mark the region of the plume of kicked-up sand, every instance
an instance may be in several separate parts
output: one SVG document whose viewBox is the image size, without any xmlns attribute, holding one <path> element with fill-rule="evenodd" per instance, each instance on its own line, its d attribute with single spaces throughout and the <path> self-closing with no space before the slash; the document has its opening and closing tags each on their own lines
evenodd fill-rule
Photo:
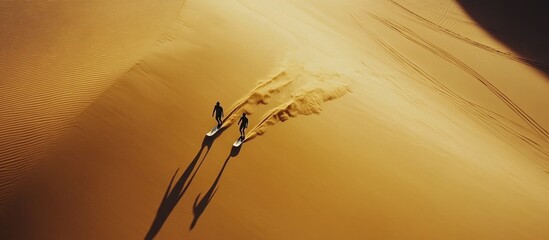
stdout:
<svg viewBox="0 0 549 240">
<path fill-rule="evenodd" d="M 300 115 L 304 115 L 319 114 L 322 110 L 322 105 L 326 102 L 339 98 L 352 91 L 347 85 L 336 82 L 319 82 L 320 85 L 301 90 L 292 95 L 291 99 L 283 104 L 274 109 L 265 115 L 259 123 L 250 131 L 246 137 L 246 142 L 258 136 L 262 135 L 272 126 L 280 122 L 283 122 Z"/>
<path fill-rule="evenodd" d="M 279 93 L 281 91 L 296 79 L 300 77 L 299 76 L 301 71 L 296 71 L 287 67 L 286 69 L 279 72 L 273 77 L 263 81 L 259 82 L 257 86 L 252 90 L 244 97 L 238 100 L 230 109 L 226 117 L 223 121 L 223 127 L 227 127 L 233 124 L 238 118 L 242 113 L 253 114 L 250 107 L 253 106 L 263 104 L 267 104 L 269 99 L 275 94 Z"/>
<path fill-rule="evenodd" d="M 290 59 L 281 64 L 281 70 L 276 71 L 271 78 L 261 81 L 245 96 L 234 103 L 223 121 L 223 128 L 228 127 L 235 123 L 243 113 L 252 114 L 252 107 L 259 105 L 266 105 L 273 96 L 283 91 L 288 92 L 293 92 L 293 89 L 312 89 L 317 88 L 327 90 L 326 86 L 337 86 L 336 88 L 344 85 L 332 81 L 336 80 L 346 82 L 351 79 L 347 74 L 343 75 L 343 72 L 348 73 L 347 69 L 341 69 L 333 70 L 336 65 L 334 60 L 330 60 L 330 67 L 326 69 L 325 64 L 314 62 L 307 62 Z M 293 96 L 302 92 L 304 90 L 298 90 L 298 92 L 294 92 Z M 349 66 L 347 62 L 344 66 Z"/>
</svg>

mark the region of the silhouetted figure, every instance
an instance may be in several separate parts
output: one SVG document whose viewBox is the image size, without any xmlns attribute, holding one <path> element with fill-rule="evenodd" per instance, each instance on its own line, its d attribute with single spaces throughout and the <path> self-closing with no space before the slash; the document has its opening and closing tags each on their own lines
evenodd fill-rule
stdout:
<svg viewBox="0 0 549 240">
<path fill-rule="evenodd" d="M 218 128 L 220 128 L 222 123 L 222 119 L 220 119 L 224 116 L 223 109 L 222 107 L 221 107 L 219 102 L 216 102 L 216 106 L 215 104 L 212 114 L 212 118 L 213 117 L 215 113 L 215 118 L 218 124 Z"/>
<path fill-rule="evenodd" d="M 246 113 L 243 113 L 243 114 L 238 123 L 240 126 L 239 130 L 241 135 L 241 139 L 243 140 L 245 136 L 245 130 L 248 126 L 248 118 L 246 117 Z"/>
</svg>

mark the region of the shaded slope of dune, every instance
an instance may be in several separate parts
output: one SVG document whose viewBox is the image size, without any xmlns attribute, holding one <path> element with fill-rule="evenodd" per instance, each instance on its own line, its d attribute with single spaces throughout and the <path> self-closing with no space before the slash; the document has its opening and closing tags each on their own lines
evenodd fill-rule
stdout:
<svg viewBox="0 0 549 240">
<path fill-rule="evenodd" d="M 510 47 L 513 51 L 527 59 L 532 61 L 533 65 L 538 68 L 546 74 L 549 74 L 549 43 L 549 35 L 546 24 L 549 20 L 547 13 L 549 10 L 549 3 L 543 1 L 535 0 L 517 1 L 519 0 L 496 1 L 482 1 L 460 0 L 458 2 L 464 9 L 484 30 L 488 32 L 498 40 Z"/>
<path fill-rule="evenodd" d="M 458 31 L 451 29 L 451 26 L 447 26 L 441 22 L 441 18 L 436 19 L 429 19 L 429 17 L 421 15 L 420 13 L 414 11 L 414 9 L 409 9 L 406 3 L 399 2 L 391 0 L 390 2 L 397 6 L 414 18 L 415 18 L 423 25 L 436 31 L 442 32 L 448 35 L 484 50 L 503 57 L 538 68 L 543 71 L 547 71 L 549 69 L 549 65 L 544 61 L 537 58 L 529 57 L 528 54 L 524 55 L 520 54 L 520 50 L 518 54 L 509 51 L 505 51 L 497 46 L 490 46 L 490 44 L 477 41 L 474 36 L 466 33 L 458 33 Z M 507 32 L 507 35 L 514 35 L 518 38 L 532 38 L 531 36 L 518 34 L 513 32 L 514 27 L 505 27 L 508 25 L 500 21 L 499 25 L 500 31 L 498 32 Z M 527 13 L 515 14 L 516 17 L 517 15 L 520 23 L 522 16 L 531 17 L 529 12 L 525 12 Z M 490 4 L 482 3 L 486 4 L 484 8 L 495 6 L 495 2 Z M 506 1 L 503 5 L 508 5 L 511 1 Z M 497 10 L 501 12 L 501 8 L 498 4 Z M 472 22 L 463 22 L 470 24 L 475 24 Z M 507 8 L 507 12 L 511 10 L 511 8 Z M 538 15 L 534 17 L 536 18 L 542 17 Z M 540 45 L 534 44 L 533 46 L 538 46 Z M 485 30 L 490 31 L 489 28 Z M 499 17 L 503 19 L 503 16 Z M 543 48 L 543 45 L 539 46 Z M 540 30 L 541 35 L 543 34 Z M 473 7 L 471 8 L 478 9 Z"/>
<path fill-rule="evenodd" d="M 153 45 L 155 41 L 174 17 L 182 3 L 174 1 L 159 4 L 154 1 L 148 1 L 137 3 L 129 1 L 104 2 L 29 2 L 4 1 L 0 2 L 0 41 L 3 45 L 0 54 L 0 210 L 17 181 L 48 153 L 54 142 L 66 133 L 72 120 L 106 89 Z"/>
</svg>

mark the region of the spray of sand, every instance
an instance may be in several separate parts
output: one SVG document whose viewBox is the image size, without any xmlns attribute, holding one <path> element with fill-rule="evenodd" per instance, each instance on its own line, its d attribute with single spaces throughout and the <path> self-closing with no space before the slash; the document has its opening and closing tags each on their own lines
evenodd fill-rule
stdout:
<svg viewBox="0 0 549 240">
<path fill-rule="evenodd" d="M 256 137 L 262 135 L 271 127 L 280 122 L 284 122 L 300 115 L 305 115 L 318 114 L 323 110 L 322 105 L 326 102 L 339 98 L 351 92 L 350 88 L 346 85 L 336 82 L 323 82 L 317 86 L 310 88 L 301 90 L 292 95 L 290 100 L 274 109 L 265 115 L 259 123 L 250 131 L 246 137 L 247 141 L 251 140 Z"/>
<path fill-rule="evenodd" d="M 274 95 L 278 93 L 288 86 L 293 80 L 300 76 L 293 71 L 289 71 L 287 68 L 286 70 L 281 71 L 273 77 L 269 79 L 259 82 L 257 86 L 252 90 L 244 97 L 240 99 L 233 105 L 223 121 L 223 127 L 227 127 L 233 124 L 238 118 L 243 113 L 252 114 L 252 106 L 263 104 L 267 104 L 269 99 Z"/>
<path fill-rule="evenodd" d="M 253 114 L 254 107 L 258 105 L 268 105 L 270 100 L 277 94 L 277 105 L 280 99 L 282 103 L 266 113 L 256 125 L 247 135 L 246 139 L 250 140 L 259 135 L 263 135 L 268 128 L 279 122 L 283 122 L 291 118 L 303 115 L 319 114 L 322 110 L 323 104 L 328 101 L 339 98 L 352 91 L 349 86 L 357 76 L 355 74 L 351 63 L 347 61 L 339 62 L 335 59 L 329 59 L 329 66 L 326 59 L 311 57 L 306 60 L 289 57 L 280 64 L 278 69 L 274 71 L 270 78 L 259 82 L 247 95 L 235 102 L 228 112 L 227 116 L 223 121 L 223 128 L 229 127 L 239 119 L 242 113 Z"/>
</svg>

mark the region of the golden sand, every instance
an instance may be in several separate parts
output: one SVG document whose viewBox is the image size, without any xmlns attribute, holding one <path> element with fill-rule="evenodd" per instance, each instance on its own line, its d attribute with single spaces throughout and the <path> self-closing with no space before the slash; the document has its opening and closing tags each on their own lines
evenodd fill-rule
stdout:
<svg viewBox="0 0 549 240">
<path fill-rule="evenodd" d="M 0 150 L 2 177 L 2 192 L 2 230 L 8 238 L 31 239 L 299 239 L 549 239 L 549 145 L 548 76 L 538 68 L 544 64 L 517 54 L 489 35 L 465 13 L 456 2 L 445 0 L 293 1 L 207 0 L 168 3 L 164 5 L 143 4 L 67 3 L 61 4 L 3 3 L 2 17 L 16 24 L 29 24 L 27 30 L 2 27 L 2 39 L 12 45 L 0 55 L 2 69 L 1 104 Z M 223 128 L 211 139 L 204 136 L 216 124 L 210 113 L 217 100 L 225 109 Z M 239 136 L 237 123 L 242 112 L 250 115 L 247 139 L 239 149 L 231 147 Z M 21 20 L 25 9 L 45 9 L 58 12 L 33 15 L 43 31 L 29 27 L 34 23 Z M 26 42 L 19 42 L 4 33 L 24 34 Z M 55 43 L 44 42 L 59 36 Z"/>
</svg>

